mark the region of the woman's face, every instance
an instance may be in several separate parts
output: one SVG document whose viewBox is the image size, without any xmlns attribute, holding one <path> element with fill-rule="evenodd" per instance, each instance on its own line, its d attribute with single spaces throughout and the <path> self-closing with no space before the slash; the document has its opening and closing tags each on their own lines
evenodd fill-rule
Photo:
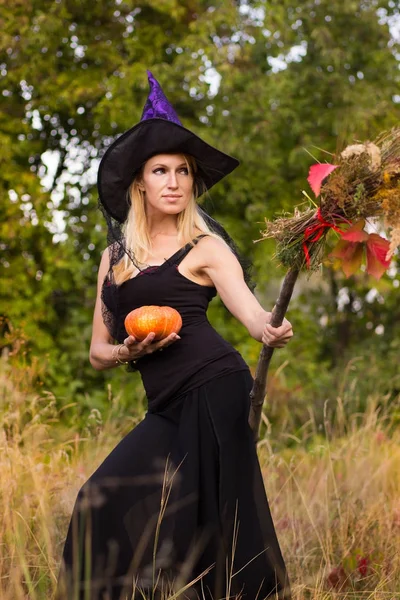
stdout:
<svg viewBox="0 0 400 600">
<path fill-rule="evenodd" d="M 191 199 L 193 191 L 193 176 L 189 171 L 187 164 L 183 155 L 179 154 L 158 154 L 149 159 L 145 164 L 141 181 L 139 185 L 140 189 L 145 192 L 145 198 L 147 214 L 154 214 L 158 213 L 171 214 L 178 214 L 186 208 Z"/>
</svg>

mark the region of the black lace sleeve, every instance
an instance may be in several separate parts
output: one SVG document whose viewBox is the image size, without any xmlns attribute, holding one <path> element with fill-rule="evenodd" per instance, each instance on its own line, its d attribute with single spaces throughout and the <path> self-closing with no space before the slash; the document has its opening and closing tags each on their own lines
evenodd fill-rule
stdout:
<svg viewBox="0 0 400 600">
<path fill-rule="evenodd" d="M 101 296 L 101 309 L 103 321 L 112 338 L 116 341 L 119 341 L 118 328 L 118 290 L 112 276 L 112 271 L 110 270 L 104 280 L 102 285 Z"/>
<path fill-rule="evenodd" d="M 124 234 L 122 230 L 122 224 L 109 215 L 99 201 L 98 206 L 102 213 L 107 223 L 107 238 L 108 246 L 107 250 L 109 257 L 109 269 L 102 286 L 101 296 L 102 304 L 102 314 L 103 320 L 109 332 L 113 339 L 121 343 L 121 321 L 118 298 L 118 287 L 114 280 L 113 269 L 115 265 L 119 263 L 122 258 L 127 255 L 133 264 L 138 268 L 134 257 L 128 248 L 126 247 Z"/>
<path fill-rule="evenodd" d="M 108 248 L 104 251 L 108 252 L 109 260 L 109 270 L 102 284 L 101 293 L 101 309 L 103 321 L 112 338 L 119 343 L 123 343 L 125 335 L 122 325 L 122 316 L 120 311 L 118 286 L 115 281 L 113 271 L 113 267 L 127 254 L 134 265 L 138 268 L 134 258 L 126 247 L 121 223 L 112 218 L 103 208 L 99 202 L 99 207 L 106 220 L 107 226 L 107 234 Z M 132 361 L 127 364 L 127 372 L 138 370 Z"/>
<path fill-rule="evenodd" d="M 118 299 L 118 288 L 113 280 L 112 271 L 109 271 L 103 282 L 101 294 L 101 308 L 103 321 L 113 339 L 119 343 L 123 343 L 123 335 L 121 335 L 121 329 Z M 131 361 L 127 363 L 127 371 L 132 372 L 138 370 L 134 362 Z M 112 252 L 109 248 L 107 251 Z"/>
</svg>

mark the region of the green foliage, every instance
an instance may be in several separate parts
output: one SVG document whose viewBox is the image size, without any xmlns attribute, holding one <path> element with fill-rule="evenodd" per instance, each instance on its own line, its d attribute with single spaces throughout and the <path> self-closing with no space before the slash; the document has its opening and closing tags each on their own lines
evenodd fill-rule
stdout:
<svg viewBox="0 0 400 600">
<path fill-rule="evenodd" d="M 138 1 L 17 0 L 10 5 L 0 1 L 0 146 L 0 217 L 2 346 L 13 350 L 12 361 L 24 370 L 34 356 L 41 357 L 37 384 L 44 382 L 64 404 L 77 401 L 86 413 L 90 407 L 107 407 L 107 383 L 124 384 L 133 377 L 124 373 L 97 373 L 89 366 L 88 355 L 98 262 L 106 243 L 104 225 L 98 212 L 94 178 L 100 155 L 116 135 L 138 122 L 147 92 L 146 68 L 152 68 L 185 125 L 241 161 L 241 166 L 204 201 L 235 237 L 241 249 L 254 259 L 258 297 L 268 310 L 273 306 L 282 270 L 272 261 L 273 245 L 269 242 L 255 243 L 265 218 L 299 204 L 311 158 L 304 148 L 321 160 L 330 159 L 319 148 L 331 152 L 356 139 L 373 138 L 382 129 L 398 123 L 399 43 L 391 37 L 388 19 L 399 14 L 394 1 L 354 0 L 346 2 L 273 0 L 268 1 L 148 0 Z M 293 357 L 287 369 L 289 393 L 300 404 L 332 384 L 326 364 L 340 371 L 344 361 L 359 351 L 360 338 L 371 355 L 395 342 L 399 312 L 393 278 L 384 277 L 376 306 L 367 299 L 370 280 L 343 281 L 340 274 L 329 270 L 330 285 L 324 297 L 304 289 L 302 302 L 293 313 L 297 338 L 281 356 Z M 211 309 L 211 319 L 225 337 L 237 345 L 251 365 L 255 364 L 259 347 L 217 302 Z M 352 292 L 351 310 L 338 311 L 338 296 L 343 285 Z M 384 325 L 385 336 L 373 335 L 368 323 Z M 329 324 L 322 329 L 319 320 L 324 314 Z M 129 393 L 124 401 L 128 411 Z M 305 390 L 296 396 L 293 389 Z"/>
</svg>

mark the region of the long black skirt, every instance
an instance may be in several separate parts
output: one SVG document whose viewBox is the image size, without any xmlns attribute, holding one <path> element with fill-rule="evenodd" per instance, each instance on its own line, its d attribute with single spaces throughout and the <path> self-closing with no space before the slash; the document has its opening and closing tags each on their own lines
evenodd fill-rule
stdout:
<svg viewBox="0 0 400 600">
<path fill-rule="evenodd" d="M 248 424 L 249 400 L 252 378 L 249 371 L 240 371 L 214 379 L 174 400 L 162 409 L 150 408 L 143 421 L 120 442 L 80 490 L 73 512 L 64 549 L 57 596 L 61 600 L 122 600 L 134 598 L 168 598 L 173 591 L 183 590 L 179 598 L 203 598 L 210 600 L 240 596 L 242 600 L 290 599 L 289 582 L 269 509 L 252 434 Z"/>
</svg>

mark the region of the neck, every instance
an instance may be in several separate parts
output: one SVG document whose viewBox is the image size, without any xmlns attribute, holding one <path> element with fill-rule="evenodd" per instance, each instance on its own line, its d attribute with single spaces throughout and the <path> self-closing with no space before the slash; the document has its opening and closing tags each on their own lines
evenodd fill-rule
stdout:
<svg viewBox="0 0 400 600">
<path fill-rule="evenodd" d="M 178 233 L 177 224 L 177 215 L 161 215 L 157 216 L 153 215 L 154 216 L 148 216 L 147 220 L 148 224 L 150 238 L 153 239 L 157 236 L 176 237 Z"/>
</svg>

